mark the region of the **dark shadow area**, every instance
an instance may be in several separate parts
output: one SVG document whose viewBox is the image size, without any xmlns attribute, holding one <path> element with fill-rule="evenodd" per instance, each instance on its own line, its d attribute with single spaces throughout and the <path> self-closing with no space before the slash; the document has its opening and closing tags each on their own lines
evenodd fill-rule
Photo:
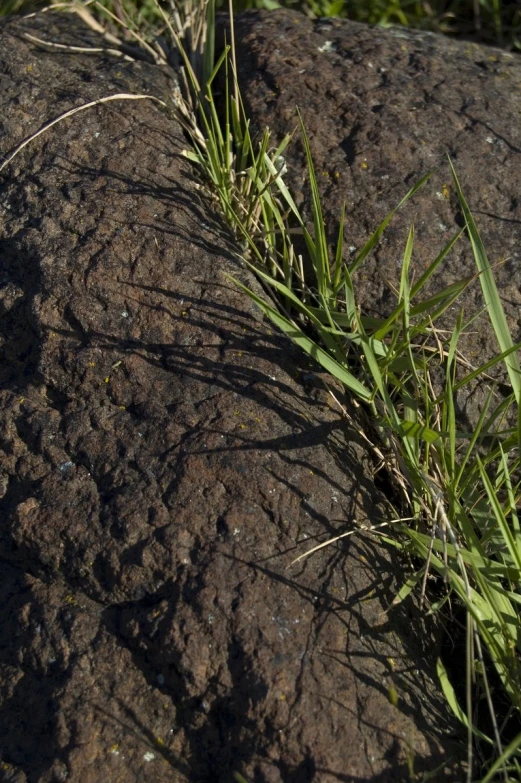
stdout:
<svg viewBox="0 0 521 783">
<path fill-rule="evenodd" d="M 23 393 L 23 389 L 38 373 L 40 354 L 38 327 L 31 309 L 33 297 L 41 288 L 41 276 L 36 252 L 32 253 L 27 247 L 27 238 L 30 237 L 31 229 L 23 229 L 13 236 L 0 241 L 0 386 L 14 388 Z"/>
<path fill-rule="evenodd" d="M 355 148 L 356 140 L 360 130 L 360 125 L 356 124 L 351 130 L 349 134 L 340 144 L 340 146 L 344 153 L 348 165 L 351 166 L 354 164 L 356 157 L 356 152 Z"/>
</svg>

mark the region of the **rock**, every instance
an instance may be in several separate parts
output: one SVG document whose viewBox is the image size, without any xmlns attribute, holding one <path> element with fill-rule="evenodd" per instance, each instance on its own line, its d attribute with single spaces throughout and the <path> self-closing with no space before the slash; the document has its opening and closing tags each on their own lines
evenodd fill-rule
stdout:
<svg viewBox="0 0 521 783">
<path fill-rule="evenodd" d="M 372 460 L 301 353 L 271 328 L 226 276 L 230 272 L 255 285 L 237 262 L 233 243 L 200 191 L 182 151 L 187 146 L 178 123 L 150 101 L 120 102 L 92 108 L 60 123 L 28 145 L 2 174 L 0 229 L 1 288 L 0 465 L 2 475 L 0 623 L 1 779 L 31 783 L 68 780 L 94 783 L 232 781 L 235 769 L 255 782 L 403 781 L 413 763 L 416 772 L 441 768 L 434 780 L 462 779 L 456 763 L 462 751 L 433 673 L 441 636 L 411 601 L 387 613 L 403 574 L 402 564 L 368 535 L 356 534 L 291 567 L 292 559 L 320 541 L 385 517 L 384 499 L 371 480 Z M 1 122 L 0 151 L 3 155 L 46 122 L 82 102 L 128 91 L 166 96 L 174 85 L 158 67 L 104 56 L 41 50 L 20 37 L 24 29 L 56 42 L 96 45 L 100 42 L 74 18 L 47 14 L 25 21 L 8 19 L 0 25 Z"/>
<path fill-rule="evenodd" d="M 379 318 L 393 310 L 409 225 L 415 224 L 415 246 L 412 269 L 416 279 L 463 224 L 446 156 L 452 160 L 488 252 L 514 341 L 521 340 L 521 253 L 518 240 L 521 212 L 519 185 L 521 178 L 521 61 L 516 55 L 419 31 L 375 28 L 344 20 L 321 19 L 314 22 L 290 11 L 245 13 L 236 20 L 240 83 L 247 110 L 256 131 L 269 126 L 276 141 L 298 127 L 297 104 L 307 129 L 323 200 L 324 214 L 333 241 L 336 236 L 342 205 L 346 201 L 345 259 L 352 259 L 385 217 L 423 174 L 435 172 L 425 187 L 394 217 L 377 249 L 355 275 L 355 284 L 361 306 L 366 313 Z M 469 241 L 463 236 L 455 246 L 425 292 L 430 294 L 477 272 Z M 459 344 L 466 359 L 475 368 L 500 351 L 486 314 L 472 324 Z M 297 132 L 286 156 L 288 171 L 285 177 L 305 215 L 311 217 L 308 181 L 303 149 Z M 482 289 L 477 279 L 460 299 L 466 319 L 483 309 Z M 459 393 L 460 419 L 475 420 L 485 395 L 481 389 L 478 396 Z M 451 330 L 460 306 L 453 306 L 442 326 Z"/>
</svg>

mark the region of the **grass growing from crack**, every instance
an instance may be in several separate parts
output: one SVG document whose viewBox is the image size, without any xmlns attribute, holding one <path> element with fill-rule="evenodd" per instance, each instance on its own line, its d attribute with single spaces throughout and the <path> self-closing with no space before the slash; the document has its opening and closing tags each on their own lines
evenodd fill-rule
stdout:
<svg viewBox="0 0 521 783">
<path fill-rule="evenodd" d="M 253 299 L 271 321 L 344 386 L 353 404 L 345 409 L 395 489 L 399 500 L 389 504 L 389 519 L 372 529 L 373 535 L 412 555 L 420 565 L 407 579 L 394 600 L 397 604 L 417 588 L 428 611 L 435 613 L 452 601 L 464 608 L 467 646 L 465 696 L 461 704 L 442 661 L 438 662 L 439 683 L 452 710 L 468 729 L 468 782 L 480 774 L 483 781 L 521 781 L 521 734 L 511 738 L 511 725 L 518 725 L 521 712 L 521 525 L 517 510 L 520 504 L 521 378 L 517 346 L 513 343 L 485 249 L 454 169 L 451 173 L 466 225 L 440 251 L 415 282 L 412 272 L 414 226 L 408 232 L 394 310 L 385 318 L 368 318 L 361 312 L 357 292 L 357 275 L 396 211 L 418 192 L 428 177 L 419 181 L 384 220 L 349 265 L 343 260 L 344 212 L 340 215 L 336 246 L 330 249 L 322 212 L 319 189 L 304 125 L 300 119 L 300 130 L 306 154 L 313 221 L 308 225 L 284 183 L 286 149 L 291 137 L 274 144 L 267 129 L 258 140 L 253 138 L 238 88 L 233 38 L 214 65 L 214 7 L 211 1 L 203 5 L 187 2 L 170 17 L 156 4 L 157 16 L 184 61 L 185 92 L 175 100 L 177 115 L 193 144 L 186 157 L 203 171 L 209 196 L 216 201 L 243 246 L 242 260 L 255 273 L 266 293 L 262 297 L 235 279 L 234 283 Z M 459 349 L 460 339 L 469 325 L 460 313 L 449 337 L 437 326 L 465 289 L 477 279 L 481 286 L 486 309 L 500 352 L 477 368 L 470 367 Z M 469 241 L 476 264 L 475 275 L 428 296 L 425 289 L 457 241 Z M 479 383 L 487 388 L 486 401 L 472 432 L 463 431 L 456 415 L 454 395 Z M 94 9 L 125 28 L 126 36 L 141 45 L 139 27 L 115 17 L 98 2 L 71 5 L 95 26 Z M 430 603 L 426 586 L 430 574 L 447 587 L 439 599 Z M 477 708 L 482 699 L 487 703 L 490 731 L 477 726 Z M 489 372 L 502 369 L 509 393 L 500 395 Z M 148 53 L 168 64 L 165 52 L 145 41 Z M 294 241 L 296 233 L 304 239 L 306 258 L 299 254 Z M 224 96 L 218 109 L 215 84 L 221 78 Z M 495 708 L 503 700 L 508 705 L 499 719 Z"/>
<path fill-rule="evenodd" d="M 403 257 L 400 285 L 394 310 L 386 319 L 366 319 L 357 304 L 356 273 L 380 239 L 393 213 L 384 220 L 349 266 L 343 259 L 344 212 L 340 218 L 337 243 L 330 257 L 317 180 L 304 125 L 300 120 L 310 183 L 313 226 L 309 228 L 284 183 L 284 153 L 290 137 L 273 146 L 268 130 L 254 144 L 238 91 L 232 40 L 231 59 L 226 48 L 202 91 L 196 84 L 204 142 L 196 135 L 187 157 L 202 168 L 226 218 L 249 252 L 243 260 L 261 281 L 267 294 L 263 298 L 235 279 L 234 283 L 253 299 L 269 319 L 343 385 L 370 421 L 370 445 L 401 496 L 400 508 L 391 508 L 393 518 L 409 519 L 372 532 L 397 548 L 406 550 L 423 563 L 408 579 L 395 599 L 399 602 L 418 585 L 425 600 L 426 579 L 431 570 L 447 584 L 446 596 L 429 610 L 437 611 L 451 596 L 465 607 L 467 640 L 466 699 L 461 706 L 441 660 L 438 664 L 440 683 L 451 709 L 468 728 L 468 782 L 474 779 L 473 747 L 490 747 L 489 759 L 482 765 L 483 783 L 493 780 L 521 780 L 521 734 L 506 744 L 503 738 L 506 722 L 499 725 L 491 676 L 492 670 L 510 704 L 506 719 L 521 712 L 520 621 L 521 529 L 517 512 L 520 496 L 520 417 L 521 375 L 517 352 L 520 345 L 514 345 L 483 244 L 453 168 L 453 179 L 466 224 L 440 252 L 415 283 L 410 275 L 415 229 L 410 229 Z M 448 340 L 435 326 L 474 278 L 466 279 L 429 297 L 422 297 L 423 290 L 454 245 L 465 234 L 470 241 L 489 319 L 501 351 L 480 367 L 469 369 L 457 347 L 465 326 L 461 313 Z M 472 434 L 462 431 L 455 414 L 454 393 L 478 382 L 488 385 L 487 401 Z M 224 121 L 216 111 L 213 84 L 222 64 L 230 72 L 225 74 Z M 509 380 L 509 395 L 498 400 L 489 371 L 502 364 Z M 488 737 L 475 724 L 475 707 L 482 696 L 487 702 L 492 730 Z M 294 228 L 304 237 L 307 259 L 301 259 L 293 243 Z M 397 209 L 418 191 L 426 177 L 405 195 Z M 433 379 L 440 372 L 444 380 L 438 389 Z"/>
<path fill-rule="evenodd" d="M 445 598 L 429 610 L 436 611 L 453 595 L 465 607 L 467 630 L 467 695 L 463 708 L 458 702 L 442 662 L 437 662 L 441 687 L 454 712 L 468 728 L 468 781 L 473 778 L 473 749 L 475 738 L 493 748 L 493 761 L 483 779 L 521 780 L 519 759 L 521 734 L 504 748 L 503 727 L 498 724 L 490 674 L 493 668 L 510 703 L 509 716 L 521 710 L 520 625 L 521 532 L 518 515 L 521 426 L 519 407 L 521 376 L 516 352 L 520 346 L 513 343 L 482 241 L 453 169 L 453 176 L 487 309 L 501 352 L 477 369 L 468 370 L 457 349 L 464 326 L 461 313 L 449 340 L 441 336 L 435 325 L 472 280 L 464 280 L 428 298 L 420 299 L 421 291 L 463 233 L 459 232 L 442 250 L 415 284 L 409 277 L 415 230 L 411 227 L 404 252 L 400 286 L 394 311 L 385 319 L 364 319 L 356 302 L 356 272 L 382 234 L 387 220 L 380 226 L 350 266 L 342 260 L 343 216 L 333 259 L 329 255 L 317 184 L 305 131 L 301 123 L 311 188 L 313 229 L 309 231 L 262 144 L 262 154 L 246 172 L 255 185 L 261 224 L 256 226 L 255 239 L 237 211 L 234 215 L 234 226 L 249 243 L 252 259 L 246 262 L 269 290 L 278 294 L 284 309 L 235 281 L 273 322 L 339 381 L 365 409 L 370 421 L 370 445 L 401 495 L 401 507 L 392 509 L 392 517 L 408 517 L 409 522 L 395 522 L 387 531 L 373 530 L 389 544 L 412 554 L 424 564 L 410 576 L 395 600 L 399 602 L 419 584 L 424 598 L 428 571 L 434 571 L 448 585 Z M 473 433 L 462 432 L 455 414 L 454 394 L 481 379 L 489 386 L 486 403 Z M 309 264 L 298 263 L 283 210 L 289 210 L 304 234 Z M 487 373 L 497 364 L 503 364 L 510 382 L 510 394 L 498 402 Z M 474 710 L 481 695 L 487 701 L 492 731 L 487 737 L 475 726 Z M 445 381 L 437 390 L 433 378 L 441 370 Z M 410 198 L 423 181 L 404 197 Z"/>
</svg>

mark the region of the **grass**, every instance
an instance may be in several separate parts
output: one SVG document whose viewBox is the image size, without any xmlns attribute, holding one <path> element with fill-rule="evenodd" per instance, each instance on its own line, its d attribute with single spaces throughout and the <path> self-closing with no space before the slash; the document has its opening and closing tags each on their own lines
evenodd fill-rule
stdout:
<svg viewBox="0 0 521 783">
<path fill-rule="evenodd" d="M 186 157 L 203 171 L 209 194 L 226 217 L 243 248 L 242 259 L 262 283 L 266 295 L 260 296 L 235 279 L 234 283 L 255 301 L 268 318 L 342 384 L 353 402 L 352 422 L 374 454 L 376 469 L 384 471 L 395 500 L 389 501 L 388 520 L 372 529 L 372 534 L 413 558 L 418 570 L 409 574 L 395 599 L 395 605 L 417 589 L 427 612 L 446 612 L 451 604 L 463 611 L 466 643 L 466 686 L 463 694 L 454 688 L 443 662 L 438 661 L 439 684 L 453 712 L 468 729 L 468 781 L 521 781 L 521 637 L 521 525 L 518 514 L 521 494 L 521 374 L 518 350 L 512 339 L 483 243 L 454 168 L 452 178 L 466 225 L 438 252 L 415 282 L 411 269 L 415 235 L 412 225 L 405 242 L 400 282 L 394 308 L 386 318 L 366 318 L 357 303 L 357 276 L 398 208 L 419 193 L 428 176 L 419 181 L 376 229 L 350 264 L 344 262 L 343 245 L 345 209 L 340 213 L 336 245 L 330 248 L 321 208 L 319 189 L 304 125 L 299 123 L 307 160 L 313 222 L 307 225 L 284 182 L 285 153 L 291 137 L 275 142 L 267 131 L 254 140 L 237 85 L 233 39 L 215 64 L 213 50 L 214 6 L 185 3 L 171 20 L 158 5 L 155 24 L 163 26 L 184 56 L 186 90 L 176 112 L 192 143 Z M 464 290 L 477 279 L 481 285 L 486 312 L 497 339 L 498 353 L 476 368 L 470 368 L 459 346 L 468 325 L 460 313 L 449 335 L 439 327 Z M 477 268 L 473 276 L 428 296 L 425 288 L 457 242 L 469 241 Z M 454 395 L 464 389 L 472 390 L 478 382 L 487 389 L 486 402 L 472 432 L 464 431 L 455 412 Z M 127 19 L 114 4 L 108 16 L 99 3 L 88 7 L 121 28 L 126 39 L 152 47 L 142 36 L 140 22 Z M 307 257 L 303 260 L 293 243 L 296 232 L 304 239 Z M 224 71 L 224 88 L 219 105 L 214 84 Z M 477 716 L 481 702 L 487 705 L 488 720 L 480 723 Z M 426 586 L 431 575 L 438 588 L 436 598 Z M 502 393 L 490 374 L 501 373 Z"/>
<path fill-rule="evenodd" d="M 438 611 L 450 597 L 465 608 L 467 629 L 467 693 L 463 707 L 459 704 L 441 660 L 438 664 L 441 687 L 453 711 L 468 728 L 468 781 L 473 780 L 475 739 L 481 755 L 488 744 L 492 755 L 481 764 L 484 779 L 521 780 L 520 752 L 521 734 L 510 744 L 502 739 L 506 726 L 498 725 L 491 677 L 498 680 L 509 703 L 508 716 L 518 715 L 521 707 L 520 622 L 521 535 L 518 516 L 521 425 L 519 417 L 520 373 L 516 346 L 512 341 L 487 257 L 455 172 L 454 179 L 490 321 L 501 352 L 471 372 L 457 350 L 464 327 L 461 315 L 448 342 L 435 325 L 471 281 L 467 279 L 428 298 L 421 298 L 422 290 L 463 233 L 458 232 L 414 284 L 409 276 L 415 232 L 411 226 L 404 252 L 401 279 L 395 309 L 386 319 L 365 319 L 356 302 L 356 273 L 378 241 L 391 215 L 379 226 L 350 266 L 342 262 L 343 214 L 340 219 L 337 244 L 330 258 L 316 178 L 304 127 L 300 126 L 307 155 L 314 228 L 307 228 L 275 165 L 281 149 L 268 156 L 270 141 L 266 135 L 254 151 L 244 120 L 246 144 L 252 155 L 242 177 L 252 188 L 236 188 L 237 172 L 231 177 L 233 198 L 228 187 L 220 191 L 226 214 L 250 248 L 251 258 L 246 262 L 275 297 L 261 297 L 235 280 L 277 326 L 340 382 L 360 405 L 369 426 L 362 427 L 375 454 L 401 498 L 399 507 L 390 508 L 389 519 L 403 519 L 384 530 L 373 531 L 389 544 L 412 555 L 423 564 L 406 582 L 395 601 L 400 601 L 419 584 L 423 594 L 430 569 L 447 585 L 447 592 L 438 606 L 430 605 L 430 611 Z M 461 430 L 455 414 L 454 392 L 473 385 L 480 378 L 489 385 L 488 401 L 472 434 Z M 210 138 L 211 154 L 191 154 L 204 168 L 218 190 L 215 162 L 221 150 L 220 173 L 232 157 Z M 510 381 L 510 395 L 498 400 L 488 372 L 501 363 Z M 492 730 L 488 737 L 475 725 L 474 709 L 482 694 L 487 702 Z M 309 262 L 303 265 L 294 249 L 288 213 L 304 235 Z M 423 185 L 422 180 L 403 198 L 403 204 Z M 440 371 L 445 380 L 441 388 L 435 388 Z M 246 189 L 250 200 L 247 206 L 242 199 Z"/>
<path fill-rule="evenodd" d="M 253 8 L 270 10 L 281 7 L 295 8 L 313 17 L 328 17 L 335 16 L 378 25 L 399 25 L 430 30 L 447 34 L 472 38 L 503 47 L 521 50 L 521 8 L 518 2 L 509 0 L 409 0 L 235 0 L 235 12 Z M 153 26 L 157 19 L 156 0 L 103 0 L 103 4 L 131 27 Z M 0 14 L 25 12 L 46 6 L 47 0 L 2 0 Z M 166 10 L 174 5 L 173 0 L 162 0 L 161 4 Z M 216 8 L 226 8 L 227 0 L 216 0 Z"/>
</svg>

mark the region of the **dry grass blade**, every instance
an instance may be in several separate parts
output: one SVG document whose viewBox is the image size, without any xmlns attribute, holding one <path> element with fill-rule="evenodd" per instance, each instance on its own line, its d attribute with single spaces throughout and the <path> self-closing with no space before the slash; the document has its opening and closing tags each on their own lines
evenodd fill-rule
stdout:
<svg viewBox="0 0 521 783">
<path fill-rule="evenodd" d="M 78 106 L 62 114 L 56 118 L 42 126 L 39 130 L 25 139 L 6 156 L 0 166 L 0 172 L 27 146 L 33 141 L 52 127 L 62 121 L 80 112 L 98 105 L 102 105 L 115 100 L 151 100 L 166 108 L 166 103 L 155 96 L 145 94 L 139 95 L 123 93 L 119 93 L 114 95 L 98 99 Z"/>
</svg>

